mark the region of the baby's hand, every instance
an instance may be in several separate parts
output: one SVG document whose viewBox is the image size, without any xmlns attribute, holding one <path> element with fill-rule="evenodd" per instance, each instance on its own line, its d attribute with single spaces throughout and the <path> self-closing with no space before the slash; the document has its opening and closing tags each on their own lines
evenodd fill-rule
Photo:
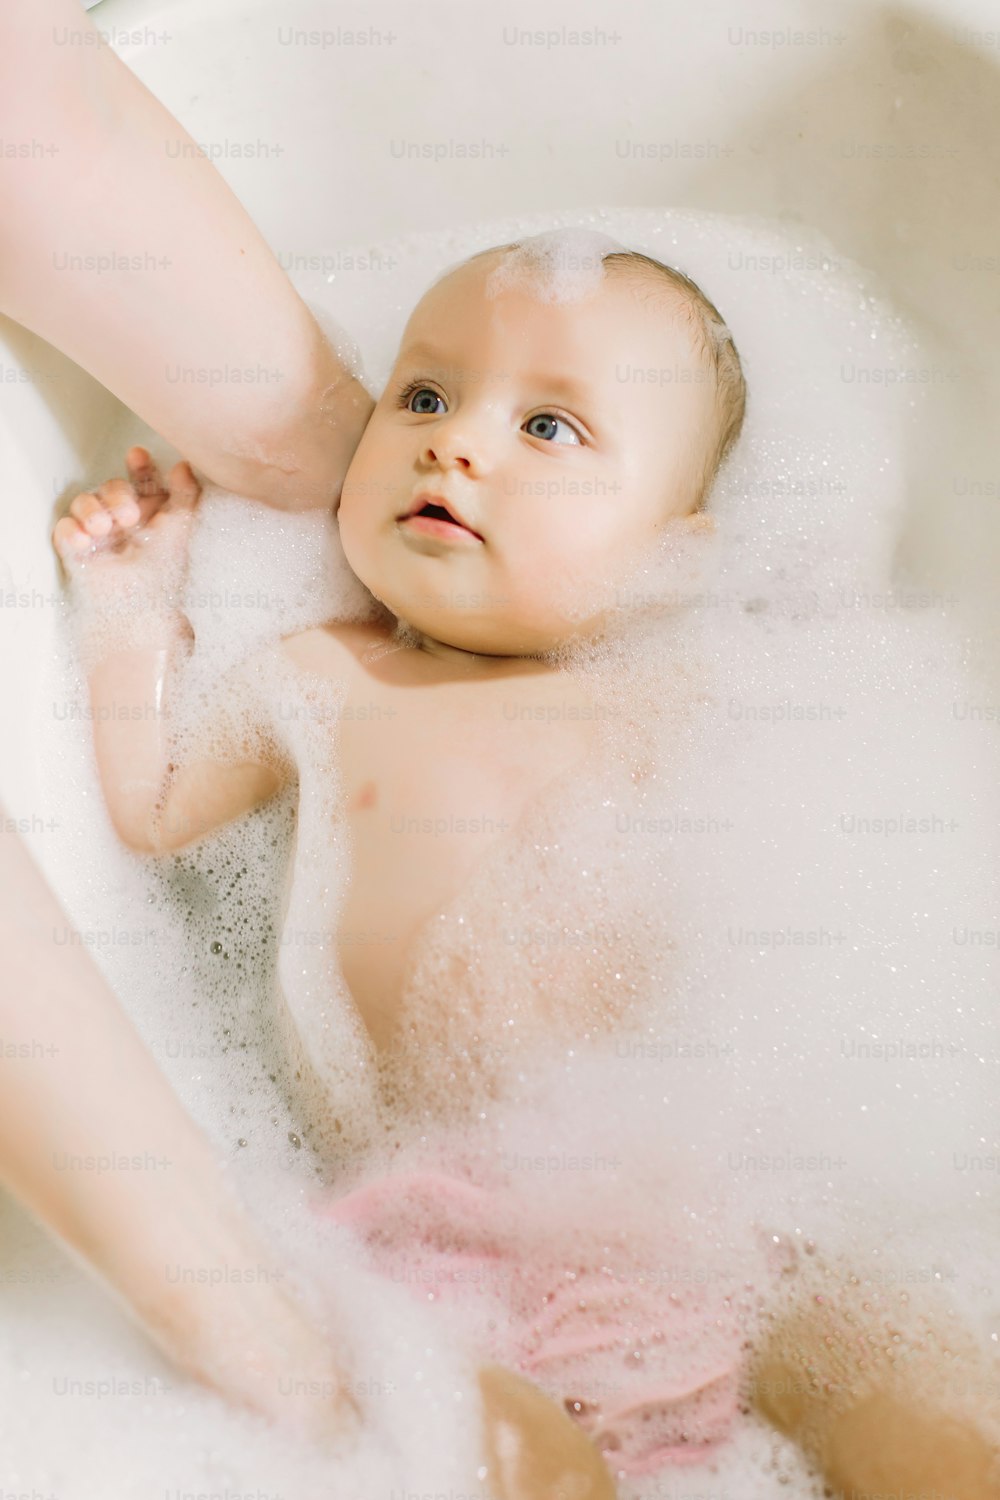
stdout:
<svg viewBox="0 0 1000 1500">
<path fill-rule="evenodd" d="M 125 455 L 129 479 L 111 478 L 93 492 L 80 494 L 72 502 L 69 513 L 54 527 L 53 544 L 76 589 L 92 599 L 109 599 L 135 588 L 140 572 L 148 588 L 158 590 L 158 597 L 144 600 L 144 608 L 161 610 L 184 576 L 192 517 L 202 490 L 187 462 L 176 463 L 164 481 L 146 449 L 135 446 Z"/>
</svg>

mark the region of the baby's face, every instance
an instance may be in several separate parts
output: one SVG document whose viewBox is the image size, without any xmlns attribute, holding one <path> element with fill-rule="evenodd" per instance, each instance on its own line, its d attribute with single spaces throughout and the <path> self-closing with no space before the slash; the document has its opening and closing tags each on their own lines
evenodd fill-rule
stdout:
<svg viewBox="0 0 1000 1500">
<path fill-rule="evenodd" d="M 713 432 L 713 382 L 674 303 L 625 277 L 606 275 L 586 299 L 544 303 L 516 284 L 489 298 L 485 283 L 498 258 L 489 255 L 462 266 L 426 294 L 409 320 L 394 368 L 345 477 L 338 515 L 344 551 L 352 568 L 370 592 L 427 638 L 468 652 L 516 657 L 550 651 L 578 634 L 593 634 L 616 606 L 616 586 L 668 521 L 690 516 L 695 477 Z M 426 503 L 446 508 L 459 525 L 428 516 L 406 518 Z"/>
</svg>

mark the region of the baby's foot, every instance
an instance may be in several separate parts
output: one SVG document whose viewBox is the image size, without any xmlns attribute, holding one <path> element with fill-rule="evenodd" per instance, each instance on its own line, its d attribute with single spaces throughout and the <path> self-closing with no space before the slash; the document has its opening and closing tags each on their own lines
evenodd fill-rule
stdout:
<svg viewBox="0 0 1000 1500">
<path fill-rule="evenodd" d="M 190 524 L 201 492 L 199 483 L 186 461 L 175 464 L 164 481 L 146 449 L 134 446 L 126 455 L 128 479 L 112 478 L 91 492 L 80 494 L 72 501 L 69 512 L 53 529 L 53 544 L 77 592 L 90 599 L 106 601 L 135 592 L 140 576 L 153 596 L 144 601 L 147 609 L 162 609 L 185 575 Z"/>
</svg>

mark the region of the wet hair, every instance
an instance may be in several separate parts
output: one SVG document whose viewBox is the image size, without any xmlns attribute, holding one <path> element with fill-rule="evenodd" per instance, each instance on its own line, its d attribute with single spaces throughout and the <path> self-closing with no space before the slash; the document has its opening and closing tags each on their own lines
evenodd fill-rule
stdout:
<svg viewBox="0 0 1000 1500">
<path fill-rule="evenodd" d="M 626 250 L 602 255 L 602 264 L 610 273 L 627 274 L 661 291 L 670 289 L 695 341 L 696 348 L 713 376 L 716 413 L 714 440 L 708 448 L 696 474 L 694 512 L 705 507 L 718 471 L 739 437 L 745 418 L 747 390 L 740 357 L 731 332 L 718 310 L 694 280 L 681 271 L 639 251 Z M 477 252 L 469 260 L 518 249 L 521 242 L 516 241 Z"/>
</svg>

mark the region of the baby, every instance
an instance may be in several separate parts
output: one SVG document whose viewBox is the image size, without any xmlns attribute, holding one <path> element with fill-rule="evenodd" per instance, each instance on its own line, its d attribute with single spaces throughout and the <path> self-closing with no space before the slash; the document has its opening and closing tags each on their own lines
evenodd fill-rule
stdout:
<svg viewBox="0 0 1000 1500">
<path fill-rule="evenodd" d="M 716 308 L 689 278 L 638 252 L 616 250 L 596 256 L 588 274 L 561 288 L 548 249 L 528 241 L 475 255 L 431 286 L 406 325 L 396 363 L 344 479 L 337 515 L 345 558 L 380 608 L 364 623 L 334 623 L 286 637 L 281 648 L 290 669 L 343 691 L 337 748 L 342 808 L 350 834 L 351 871 L 338 921 L 343 934 L 392 926 L 393 944 L 343 944 L 338 955 L 346 986 L 375 1048 L 388 1055 L 405 1043 L 405 995 L 419 938 L 534 798 L 574 775 L 594 746 L 589 694 L 565 647 L 601 637 L 615 619 L 616 590 L 666 526 L 681 537 L 712 526 L 703 508 L 716 473 L 741 430 L 747 394 L 736 346 Z M 756 1406 L 801 1442 L 834 1483 L 856 1491 L 932 1487 L 955 1498 L 1000 1494 L 988 1445 L 968 1426 L 937 1423 L 934 1451 L 915 1457 L 908 1424 L 919 1407 L 878 1352 L 856 1373 L 859 1305 L 838 1288 L 834 1307 L 807 1304 L 775 1332 L 743 1387 Z M 163 719 L 143 706 L 162 702 L 172 673 L 190 650 L 191 627 L 178 608 L 146 610 L 140 628 L 89 662 L 97 759 L 111 821 L 128 848 L 153 855 L 182 847 L 275 795 L 290 772 L 280 762 L 234 744 L 221 759 L 174 764 Z M 185 557 L 200 485 L 183 462 L 163 482 L 145 450 L 127 454 L 128 475 L 77 498 L 53 534 L 57 550 L 87 606 L 112 613 L 139 569 L 175 579 Z M 516 1377 L 493 1367 L 482 1378 L 490 1483 L 503 1496 L 612 1495 L 612 1481 L 584 1434 Z M 390 838 L 387 829 L 416 807 L 436 826 L 456 808 L 476 810 L 482 832 Z M 651 1471 L 659 1450 L 639 1453 L 633 1434 L 588 1424 L 616 1473 Z M 533 1002 L 538 1035 L 580 1027 L 581 1017 L 541 991 Z M 679 373 L 671 385 L 620 379 L 622 371 L 670 365 Z M 513 682 L 521 702 L 540 710 L 510 718 L 502 709 Z M 585 1428 L 587 1411 L 572 1392 L 565 1403 Z M 351 704 L 379 706 L 379 713 L 350 713 Z M 891 1338 L 871 1319 L 876 1345 Z"/>
<path fill-rule="evenodd" d="M 285 639 L 284 650 L 297 669 L 346 688 L 338 753 L 354 862 L 339 927 L 346 933 L 380 929 L 390 912 L 394 943 L 342 945 L 340 961 L 350 992 L 376 1045 L 388 1048 L 397 1033 L 408 958 L 420 929 L 468 880 L 486 848 L 547 783 L 565 778 L 589 750 L 595 719 L 569 709 L 590 707 L 588 688 L 549 656 L 572 637 L 598 633 L 614 612 L 616 588 L 625 571 L 664 526 L 705 527 L 701 507 L 718 464 L 739 431 L 745 398 L 739 362 L 717 311 L 687 279 L 637 254 L 609 255 L 598 290 L 567 302 L 541 301 L 528 275 L 499 290 L 493 278 L 509 253 L 504 247 L 473 258 L 430 288 L 407 324 L 397 362 L 344 479 L 338 513 L 341 543 L 353 572 L 384 607 L 374 622 L 330 625 Z M 270 764 L 164 766 L 157 732 L 101 715 L 95 739 L 113 824 L 129 848 L 151 852 L 179 848 L 275 793 L 282 772 Z M 162 553 L 165 572 L 183 551 L 198 491 L 192 473 L 180 466 L 165 491 L 143 452 L 132 452 L 130 474 L 76 500 L 54 535 L 60 554 L 91 601 L 122 589 L 131 565 Z M 131 689 L 145 702 L 184 643 L 185 621 L 166 612 L 149 658 L 122 663 L 100 663 L 90 683 L 96 697 L 120 703 Z M 385 829 L 416 808 L 426 817 L 474 808 L 484 833 L 389 839 Z M 692 377 L 671 390 L 618 378 L 621 371 L 667 360 Z M 503 716 L 514 682 L 519 702 L 544 711 Z M 380 706 L 366 718 L 348 712 L 354 702 Z M 406 735 L 383 733 L 383 725 L 398 718 Z"/>
</svg>

